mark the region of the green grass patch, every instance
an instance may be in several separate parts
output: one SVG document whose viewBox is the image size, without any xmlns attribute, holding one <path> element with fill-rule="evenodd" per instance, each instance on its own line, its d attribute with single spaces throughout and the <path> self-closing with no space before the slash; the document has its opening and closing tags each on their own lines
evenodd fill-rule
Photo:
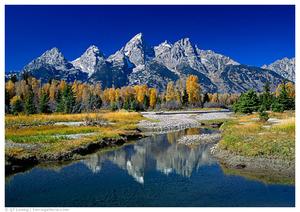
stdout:
<svg viewBox="0 0 300 212">
<path fill-rule="evenodd" d="M 295 160 L 295 118 L 283 118 L 280 123 L 271 125 L 266 123 L 261 122 L 252 118 L 258 118 L 258 114 L 253 115 L 245 116 L 236 116 L 236 118 L 232 120 L 225 122 L 221 128 L 222 132 L 222 139 L 219 146 L 222 149 L 228 150 L 234 153 L 245 156 L 260 156 L 272 158 L 278 158 L 286 160 Z M 270 127 L 265 127 L 266 125 L 270 125 Z"/>
<path fill-rule="evenodd" d="M 67 140 L 69 139 L 65 136 L 56 136 L 42 135 L 24 136 L 12 136 L 14 135 L 10 136 L 9 135 L 8 139 L 14 142 L 19 143 L 46 143 L 61 142 L 63 140 Z"/>
</svg>

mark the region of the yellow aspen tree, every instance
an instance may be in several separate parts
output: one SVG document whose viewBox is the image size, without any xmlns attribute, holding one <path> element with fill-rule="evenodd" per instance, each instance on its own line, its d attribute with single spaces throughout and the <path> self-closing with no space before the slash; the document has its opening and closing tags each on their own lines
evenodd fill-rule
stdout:
<svg viewBox="0 0 300 212">
<path fill-rule="evenodd" d="M 139 104 L 143 104 L 145 96 L 147 93 L 147 89 L 148 91 L 147 85 L 138 85 L 134 86 L 134 89 L 136 93 L 136 99 Z"/>
<path fill-rule="evenodd" d="M 72 90 L 76 97 L 76 102 L 78 97 L 78 95 L 77 97 L 79 84 L 76 80 L 73 82 L 71 89 L 72 87 Z"/>
<path fill-rule="evenodd" d="M 50 101 L 54 101 L 55 100 L 56 90 L 56 85 L 52 80 L 49 90 L 49 99 Z"/>
<path fill-rule="evenodd" d="M 181 93 L 179 89 L 175 89 L 175 98 L 178 103 L 181 103 Z"/>
<path fill-rule="evenodd" d="M 102 99 L 106 104 L 110 103 L 109 93 L 109 89 L 107 88 L 103 91 L 102 98 Z"/>
<path fill-rule="evenodd" d="M 26 96 L 27 96 L 29 90 L 29 86 L 27 84 L 25 80 L 22 80 L 15 83 L 15 91 L 16 95 L 20 97 L 21 99 L 25 97 Z"/>
<path fill-rule="evenodd" d="M 188 99 L 189 103 L 194 104 L 200 101 L 200 91 L 201 93 L 200 84 L 198 82 L 198 77 L 194 75 L 189 75 L 186 81 L 186 88 L 188 95 Z"/>
<path fill-rule="evenodd" d="M 115 102 L 119 102 L 120 96 L 120 89 L 118 88 L 119 89 L 115 89 Z"/>
<path fill-rule="evenodd" d="M 295 86 L 292 82 L 288 82 L 286 85 L 286 89 L 289 97 L 294 98 L 295 98 Z"/>
<path fill-rule="evenodd" d="M 174 100 L 176 100 L 175 92 L 174 87 L 174 82 L 170 81 L 171 82 L 168 82 L 167 86 L 166 95 L 165 97 L 167 102 Z"/>
<path fill-rule="evenodd" d="M 208 96 L 209 102 L 213 102 L 212 101 L 213 94 L 209 93 L 208 92 Z"/>
<path fill-rule="evenodd" d="M 279 84 L 276 89 L 275 92 L 275 96 L 278 97 L 279 96 L 283 86 L 283 84 Z"/>
<path fill-rule="evenodd" d="M 149 92 L 150 92 L 150 103 L 149 103 L 151 108 L 154 109 L 156 105 L 157 97 L 157 92 L 155 88 L 151 88 Z"/>
<path fill-rule="evenodd" d="M 102 92 L 101 84 L 99 83 L 97 83 L 94 88 L 93 90 L 93 94 L 96 95 L 101 96 Z"/>
<path fill-rule="evenodd" d="M 65 80 L 61 80 L 59 84 L 59 90 L 62 91 L 66 88 L 67 84 Z"/>
<path fill-rule="evenodd" d="M 81 102 L 82 101 L 83 93 L 84 90 L 87 89 L 88 85 L 85 83 L 79 83 L 78 85 L 78 89 L 76 94 L 75 92 L 76 97 L 76 101 L 79 102 Z"/>
<path fill-rule="evenodd" d="M 109 91 L 109 102 L 111 103 L 115 102 L 116 93 L 114 88 L 110 88 Z"/>
<path fill-rule="evenodd" d="M 42 89 L 43 89 L 46 94 L 49 95 L 50 88 L 50 84 L 49 83 L 45 83 L 47 84 L 44 84 Z"/>
<path fill-rule="evenodd" d="M 9 99 L 13 97 L 15 94 L 15 85 L 10 79 L 5 85 L 5 87 L 9 95 Z"/>
<path fill-rule="evenodd" d="M 219 97 L 217 93 L 213 93 L 215 94 L 212 94 L 211 102 L 216 102 L 214 103 L 219 102 Z"/>
<path fill-rule="evenodd" d="M 40 80 L 38 80 L 35 78 L 31 78 L 31 87 L 33 92 L 35 96 L 38 96 L 40 92 L 39 93 L 40 84 L 41 84 Z"/>
</svg>

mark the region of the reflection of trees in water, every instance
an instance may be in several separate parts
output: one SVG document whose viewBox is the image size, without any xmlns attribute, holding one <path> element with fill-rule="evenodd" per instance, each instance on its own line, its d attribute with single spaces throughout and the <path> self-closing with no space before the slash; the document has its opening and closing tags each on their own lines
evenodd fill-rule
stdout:
<svg viewBox="0 0 300 212">
<path fill-rule="evenodd" d="M 193 148 L 183 145 L 175 143 L 181 136 L 192 133 L 195 134 L 199 133 L 199 129 L 195 129 L 188 131 L 182 131 L 174 132 L 162 135 L 156 135 L 142 139 L 137 142 L 133 145 L 127 146 L 117 150 L 103 154 L 95 154 L 83 162 L 94 172 L 100 172 L 103 162 L 107 160 L 115 164 L 122 169 L 127 171 L 137 182 L 143 183 L 145 170 L 148 168 L 153 168 L 153 160 L 155 163 L 155 169 L 165 174 L 168 174 L 174 172 L 186 177 L 190 177 L 193 170 L 198 168 L 204 165 L 208 165 L 214 163 L 214 161 L 210 156 L 208 145 L 204 145 L 194 146 Z"/>
</svg>

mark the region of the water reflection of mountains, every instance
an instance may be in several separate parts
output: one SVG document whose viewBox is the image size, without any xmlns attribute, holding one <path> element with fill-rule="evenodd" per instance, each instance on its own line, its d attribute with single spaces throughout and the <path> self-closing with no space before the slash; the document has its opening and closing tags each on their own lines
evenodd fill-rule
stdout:
<svg viewBox="0 0 300 212">
<path fill-rule="evenodd" d="M 161 135 L 155 135 L 139 140 L 135 144 L 126 146 L 117 150 L 105 153 L 94 154 L 88 159 L 84 160 L 84 164 L 88 167 L 95 173 L 100 172 L 103 164 L 105 161 L 109 161 L 126 171 L 130 175 L 139 183 L 144 183 L 144 176 L 145 170 L 155 169 L 167 175 L 171 173 L 175 173 L 186 177 L 190 177 L 193 171 L 204 165 L 209 165 L 215 163 L 215 161 L 210 154 L 210 145 L 206 144 L 190 147 L 181 144 L 177 144 L 177 140 L 181 137 L 187 134 L 193 134 L 203 133 L 203 129 L 188 129 L 188 130 L 169 133 Z"/>
</svg>

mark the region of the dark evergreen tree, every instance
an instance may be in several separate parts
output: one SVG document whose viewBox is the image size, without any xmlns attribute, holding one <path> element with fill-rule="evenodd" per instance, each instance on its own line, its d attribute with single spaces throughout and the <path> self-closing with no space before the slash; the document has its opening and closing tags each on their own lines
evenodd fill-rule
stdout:
<svg viewBox="0 0 300 212">
<path fill-rule="evenodd" d="M 234 111 L 236 112 L 247 113 L 251 113 L 258 110 L 260 105 L 260 103 L 257 94 L 252 89 L 247 92 L 242 94 L 239 99 L 233 106 Z"/>
<path fill-rule="evenodd" d="M 295 107 L 295 102 L 293 98 L 289 97 L 288 92 L 286 86 L 286 82 L 284 82 L 281 90 L 279 95 L 277 99 L 278 103 L 278 104 L 282 104 L 284 110 L 289 110 L 293 109 L 294 111 Z"/>
<path fill-rule="evenodd" d="M 270 83 L 268 82 L 266 82 L 264 86 L 264 90 L 262 94 L 260 96 L 260 102 L 263 107 L 264 108 L 266 109 L 264 110 L 270 110 L 271 108 L 271 106 L 274 101 L 274 97 L 272 93 L 270 91 Z"/>
<path fill-rule="evenodd" d="M 286 83 L 285 80 L 280 91 L 279 95 L 275 100 L 271 106 L 273 112 L 284 112 L 284 110 L 294 110 L 295 108 L 295 100 L 293 98 L 289 97 L 288 92 L 286 87 Z"/>
<path fill-rule="evenodd" d="M 202 100 L 203 104 L 207 102 L 209 102 L 209 97 L 207 93 L 205 93 L 203 97 L 203 102 Z"/>
<path fill-rule="evenodd" d="M 266 109 L 264 105 L 260 105 L 262 106 L 260 107 L 258 113 L 259 111 L 259 117 L 260 121 L 266 122 L 269 118 L 268 113 L 267 114 Z"/>
<path fill-rule="evenodd" d="M 143 110 L 147 110 L 149 107 L 150 102 L 149 97 L 150 96 L 145 95 L 143 103 Z"/>
<path fill-rule="evenodd" d="M 10 103 L 11 112 L 15 115 L 23 111 L 23 103 L 20 97 L 18 98 L 17 98 L 11 102 Z"/>
<path fill-rule="evenodd" d="M 62 93 L 59 89 L 56 95 L 55 102 L 56 100 L 56 112 L 64 112 L 64 103 Z"/>
<path fill-rule="evenodd" d="M 128 100 L 126 100 L 123 105 L 123 107 L 125 110 L 129 110 L 130 108 L 130 101 Z"/>
<path fill-rule="evenodd" d="M 75 98 L 74 94 L 70 85 L 67 85 L 65 89 L 63 90 L 62 97 L 63 104 L 64 108 L 63 112 L 66 113 L 71 113 L 73 112 L 73 108 L 75 104 Z"/>
<path fill-rule="evenodd" d="M 49 97 L 47 93 L 43 91 L 42 91 L 40 96 L 39 105 L 39 111 L 42 113 L 48 113 L 50 112 L 49 101 Z"/>
<path fill-rule="evenodd" d="M 118 108 L 118 106 L 116 102 L 112 102 L 110 105 L 110 107 L 112 111 L 116 111 Z"/>
<path fill-rule="evenodd" d="M 22 74 L 22 79 L 26 81 L 27 82 L 28 82 L 28 78 L 32 77 L 31 76 L 29 72 L 28 71 L 24 71 Z"/>
<path fill-rule="evenodd" d="M 135 98 L 131 99 L 130 104 L 130 110 L 135 111 L 138 109 L 138 105 L 135 99 L 133 99 Z"/>
<path fill-rule="evenodd" d="M 34 102 L 34 94 L 32 90 L 33 89 L 29 89 L 29 91 L 26 97 L 25 98 L 24 107 L 24 111 L 27 115 L 36 113 L 36 110 Z"/>
<path fill-rule="evenodd" d="M 18 81 L 17 75 L 15 74 L 13 74 L 10 78 L 10 80 L 14 83 Z"/>
<path fill-rule="evenodd" d="M 183 106 L 187 106 L 188 104 L 188 94 L 185 88 L 184 91 L 184 92 L 182 96 L 182 104 Z"/>
<path fill-rule="evenodd" d="M 274 99 L 276 100 L 272 103 L 271 108 L 273 112 L 284 112 L 284 108 L 283 104 L 279 103 L 277 99 Z"/>
<path fill-rule="evenodd" d="M 6 88 L 5 91 L 5 113 L 10 113 L 10 101 L 9 94 Z"/>
</svg>

